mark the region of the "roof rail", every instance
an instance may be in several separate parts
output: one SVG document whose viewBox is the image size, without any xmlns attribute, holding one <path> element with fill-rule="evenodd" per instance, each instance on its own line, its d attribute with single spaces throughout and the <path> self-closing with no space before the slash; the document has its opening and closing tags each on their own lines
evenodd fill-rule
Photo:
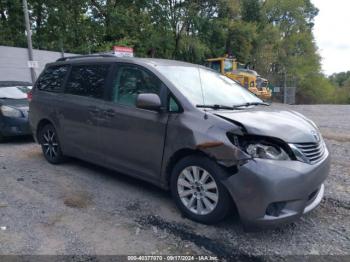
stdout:
<svg viewBox="0 0 350 262">
<path fill-rule="evenodd" d="M 103 57 L 115 57 L 115 55 L 111 54 L 103 53 L 105 54 L 99 54 L 83 55 L 74 56 L 64 57 L 60 58 L 56 60 L 56 62 L 63 61 L 78 59 L 82 58 L 86 58 Z"/>
</svg>

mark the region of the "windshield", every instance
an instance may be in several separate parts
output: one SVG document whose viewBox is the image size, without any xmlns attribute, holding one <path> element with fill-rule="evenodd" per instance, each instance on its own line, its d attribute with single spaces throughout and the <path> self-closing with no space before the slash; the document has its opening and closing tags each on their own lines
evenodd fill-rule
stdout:
<svg viewBox="0 0 350 262">
<path fill-rule="evenodd" d="M 159 66 L 158 68 L 161 73 L 170 80 L 187 99 L 194 105 L 204 104 L 205 105 L 218 105 L 231 106 L 249 103 L 258 103 L 263 101 L 229 78 L 213 71 L 197 67 L 175 66 Z"/>
<path fill-rule="evenodd" d="M 31 90 L 31 86 L 14 86 L 10 87 L 0 87 L 0 100 L 1 98 L 12 99 L 26 99 L 27 97 L 27 93 Z"/>
<path fill-rule="evenodd" d="M 231 72 L 233 69 L 233 61 L 228 59 L 225 59 L 224 64 L 224 71 L 227 72 Z"/>
<path fill-rule="evenodd" d="M 221 72 L 221 67 L 220 69 L 221 65 L 221 62 L 219 61 L 212 61 L 210 62 L 209 63 L 209 67 L 214 70 L 218 72 Z"/>
</svg>

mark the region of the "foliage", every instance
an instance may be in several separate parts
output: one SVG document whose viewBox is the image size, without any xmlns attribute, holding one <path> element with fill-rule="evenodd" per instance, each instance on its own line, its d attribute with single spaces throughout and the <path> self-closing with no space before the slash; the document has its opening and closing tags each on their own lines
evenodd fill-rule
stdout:
<svg viewBox="0 0 350 262">
<path fill-rule="evenodd" d="M 350 71 L 346 71 L 348 72 L 344 72 L 336 73 L 332 74 L 329 78 L 332 83 L 339 87 L 350 86 Z"/>
<path fill-rule="evenodd" d="M 24 46 L 26 42 L 26 37 L 24 34 L 24 21 L 22 8 L 21 1 L 5 0 L 0 0 L 0 44 L 4 45 L 17 46 Z"/>
<path fill-rule="evenodd" d="M 152 57 L 176 59 L 199 63 L 204 63 L 206 58 L 221 56 L 225 54 L 234 55 L 240 62 L 248 64 L 275 85 L 281 86 L 286 82 L 297 87 L 299 101 L 304 103 L 347 101 L 338 92 L 345 92 L 344 85 L 350 86 L 349 74 L 332 76 L 329 82 L 321 73 L 320 60 L 312 33 L 314 19 L 318 12 L 310 0 L 144 0 L 28 0 L 33 37 L 34 48 L 86 54 L 111 50 L 113 45 L 132 46 L 139 57 Z M 0 45 L 26 47 L 23 16 L 22 0 L 0 0 Z"/>
<path fill-rule="evenodd" d="M 297 95 L 300 101 L 304 103 L 334 103 L 335 101 L 334 91 L 334 87 L 323 75 L 319 74 L 313 74 L 301 80 L 300 86 L 304 86 L 302 92 L 299 88 Z"/>
<path fill-rule="evenodd" d="M 345 103 L 350 104 L 350 71 L 345 72 L 335 73 L 330 76 L 329 77 L 330 82 L 331 82 L 336 86 L 334 94 L 335 98 L 334 100 L 338 103 Z"/>
</svg>

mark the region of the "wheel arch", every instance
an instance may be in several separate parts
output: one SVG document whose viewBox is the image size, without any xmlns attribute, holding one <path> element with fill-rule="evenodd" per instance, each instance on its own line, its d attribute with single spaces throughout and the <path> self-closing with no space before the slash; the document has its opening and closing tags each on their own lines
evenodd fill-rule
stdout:
<svg viewBox="0 0 350 262">
<path fill-rule="evenodd" d="M 169 159 L 167 162 L 165 170 L 166 172 L 166 182 L 168 186 L 169 184 L 170 178 L 172 170 L 177 163 L 182 159 L 185 157 L 192 155 L 197 155 L 206 157 L 214 161 L 224 169 L 233 175 L 234 174 L 238 172 L 238 168 L 236 165 L 228 166 L 223 165 L 216 159 L 212 156 L 203 151 L 198 149 L 184 148 L 180 149 L 174 153 L 173 154 Z"/>
<path fill-rule="evenodd" d="M 53 125 L 54 127 L 54 124 L 49 119 L 43 118 L 45 119 L 41 119 L 38 124 L 36 130 L 35 136 L 37 141 L 38 141 L 39 144 L 40 142 L 39 134 L 41 129 L 45 126 L 49 124 Z"/>
<path fill-rule="evenodd" d="M 166 184 L 168 188 L 169 186 L 171 173 L 176 164 L 182 159 L 188 156 L 193 155 L 197 155 L 209 158 L 216 162 L 221 166 L 227 170 L 236 170 L 236 167 L 227 167 L 220 165 L 217 160 L 214 157 L 199 149 L 183 148 L 173 153 L 173 154 L 169 159 L 167 162 L 165 170 L 166 174 L 165 173 Z"/>
</svg>

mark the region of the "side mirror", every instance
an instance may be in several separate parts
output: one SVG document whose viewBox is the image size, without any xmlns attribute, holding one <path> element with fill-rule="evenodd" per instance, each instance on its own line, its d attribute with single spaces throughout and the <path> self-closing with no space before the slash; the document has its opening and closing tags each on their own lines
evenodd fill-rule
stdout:
<svg viewBox="0 0 350 262">
<path fill-rule="evenodd" d="M 151 93 L 140 93 L 142 94 L 138 94 L 136 100 L 136 107 L 138 108 L 150 110 L 159 111 L 161 108 L 161 102 L 160 98 L 157 94 Z"/>
</svg>

